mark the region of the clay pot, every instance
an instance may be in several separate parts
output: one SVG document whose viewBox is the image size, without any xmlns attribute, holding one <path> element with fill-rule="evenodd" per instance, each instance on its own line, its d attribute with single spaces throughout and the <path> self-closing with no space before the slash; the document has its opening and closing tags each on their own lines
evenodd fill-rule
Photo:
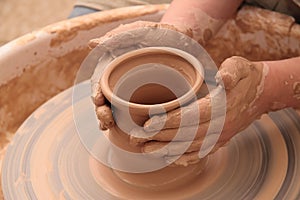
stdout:
<svg viewBox="0 0 300 200">
<path fill-rule="evenodd" d="M 110 63 L 103 73 L 100 83 L 102 92 L 112 105 L 113 113 L 117 125 L 117 130 L 113 129 L 111 131 L 123 132 L 129 134 L 132 129 L 142 127 L 150 115 L 155 115 L 169 111 L 179 107 L 180 105 L 184 105 L 196 99 L 196 94 L 202 85 L 204 74 L 203 68 L 200 62 L 193 56 L 180 50 L 167 47 L 148 47 L 127 53 L 119 57 Z"/>
<path fill-rule="evenodd" d="M 204 72 L 202 65 L 196 58 L 189 54 L 177 49 L 166 47 L 148 47 L 126 53 L 112 61 L 103 73 L 100 83 L 103 92 L 106 98 L 110 101 L 117 126 L 110 129 L 109 138 L 115 145 L 123 150 L 136 153 L 141 153 L 141 147 L 131 145 L 129 141 L 131 130 L 142 128 L 144 123 L 150 116 L 166 112 L 174 109 L 193 101 L 203 82 Z M 131 169 L 124 170 L 131 173 L 122 172 L 115 169 L 115 173 L 122 179 L 129 183 L 147 187 L 152 186 L 159 186 L 166 183 L 182 181 L 188 177 L 194 177 L 194 173 L 199 170 L 199 166 L 191 166 L 187 168 L 183 167 L 166 167 L 154 172 L 139 174 L 132 173 Z M 121 165 L 131 167 L 138 165 L 142 167 L 141 163 L 145 164 L 154 161 L 146 156 L 143 160 L 139 159 L 131 158 L 122 151 L 117 150 L 113 152 L 112 161 L 112 165 Z M 176 176 L 179 169 L 181 176 Z M 163 158 L 159 158 L 158 158 L 161 163 Z"/>
</svg>

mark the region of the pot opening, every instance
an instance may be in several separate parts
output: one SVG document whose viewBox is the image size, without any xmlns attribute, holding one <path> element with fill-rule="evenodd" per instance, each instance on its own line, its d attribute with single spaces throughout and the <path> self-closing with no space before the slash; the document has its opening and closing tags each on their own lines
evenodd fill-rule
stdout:
<svg viewBox="0 0 300 200">
<path fill-rule="evenodd" d="M 149 64 L 144 64 L 132 70 L 125 76 L 120 80 L 114 89 L 114 94 L 123 100 L 132 103 L 143 105 L 150 105 L 166 103 L 175 100 L 179 98 L 191 90 L 191 86 L 189 82 L 177 71 L 167 66 L 161 64 L 153 63 L 147 63 Z"/>
<path fill-rule="evenodd" d="M 166 48 L 167 50 L 160 48 L 146 48 L 131 52 L 126 54 L 116 59 L 110 67 L 107 78 L 109 78 L 104 82 L 108 83 L 110 94 L 112 94 L 118 99 L 124 102 L 122 103 L 128 102 L 132 104 L 144 106 L 162 104 L 173 102 L 195 89 L 195 84 L 199 84 L 197 71 L 193 65 L 197 62 L 190 58 L 186 60 L 187 55 L 174 49 L 175 53 L 170 50 L 170 48 Z"/>
</svg>

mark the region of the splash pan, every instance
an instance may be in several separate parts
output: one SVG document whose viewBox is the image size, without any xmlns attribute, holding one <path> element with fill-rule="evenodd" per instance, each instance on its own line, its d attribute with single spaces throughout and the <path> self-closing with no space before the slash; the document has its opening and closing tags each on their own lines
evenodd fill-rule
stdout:
<svg viewBox="0 0 300 200">
<path fill-rule="evenodd" d="M 18 128 L 15 138 L 8 147 L 3 166 L 2 177 L 2 188 L 6 199 L 148 199 L 166 199 L 170 199 L 170 193 L 152 192 L 134 193 L 121 184 L 108 190 L 102 186 L 103 180 L 113 172 L 109 170 L 103 173 L 94 169 L 90 163 L 97 163 L 82 144 L 74 123 L 72 106 L 76 105 L 81 115 L 86 131 L 97 130 L 86 116 L 93 112 L 93 106 L 90 99 L 90 82 L 84 82 L 77 85 L 82 95 L 72 101 L 72 89 L 60 92 L 73 85 L 80 64 L 89 52 L 87 44 L 90 39 L 99 37 L 120 24 L 140 20 L 159 21 L 167 6 L 145 6 L 102 12 L 52 25 L 41 30 L 27 35 L 0 48 L 0 104 L 4 105 L 0 110 L 0 133 L 14 132 Z M 195 199 L 300 199 L 300 193 L 300 117 L 294 110 L 288 109 L 266 115 L 232 140 L 228 145 L 209 157 L 206 168 L 199 178 L 186 186 L 197 184 L 197 193 L 190 193 L 183 197 L 181 191 L 170 191 L 176 198 Z M 250 60 L 267 60 L 282 59 L 300 55 L 300 26 L 290 17 L 252 7 L 243 7 L 234 18 L 227 21 L 214 38 L 209 41 L 205 48 L 218 66 L 226 58 L 238 54 Z M 41 104 L 57 94 L 59 94 L 43 105 Z"/>
</svg>

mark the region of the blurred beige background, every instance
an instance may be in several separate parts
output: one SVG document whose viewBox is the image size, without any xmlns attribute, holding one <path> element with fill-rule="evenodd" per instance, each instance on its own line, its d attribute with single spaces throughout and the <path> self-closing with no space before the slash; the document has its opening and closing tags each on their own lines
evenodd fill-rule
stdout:
<svg viewBox="0 0 300 200">
<path fill-rule="evenodd" d="M 47 25 L 67 18 L 69 15 L 76 0 L 53 0 L 49 1 L 41 0 L 0 0 L 0 46 L 24 34 L 40 28 Z"/>
</svg>

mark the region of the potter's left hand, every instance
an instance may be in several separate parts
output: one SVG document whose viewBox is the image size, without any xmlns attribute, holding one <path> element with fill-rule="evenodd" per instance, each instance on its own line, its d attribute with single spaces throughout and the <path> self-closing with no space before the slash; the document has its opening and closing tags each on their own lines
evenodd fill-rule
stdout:
<svg viewBox="0 0 300 200">
<path fill-rule="evenodd" d="M 146 27 L 158 27 L 177 31 L 185 34 L 190 36 L 191 32 L 187 29 L 172 25 L 154 22 L 142 21 L 137 21 L 129 24 L 121 25 L 118 27 L 107 33 L 107 34 L 100 38 L 94 39 L 90 41 L 89 46 L 92 48 L 94 48 L 98 45 L 117 34 L 136 29 Z M 101 89 L 97 83 L 97 87 L 93 87 L 93 101 L 95 105 L 96 113 L 97 117 L 99 120 L 99 125 L 101 130 L 106 130 L 112 128 L 115 124 L 111 109 L 101 90 Z"/>
<path fill-rule="evenodd" d="M 159 27 L 178 31 L 187 35 L 198 41 L 202 44 L 205 44 L 219 29 L 224 23 L 224 21 L 234 14 L 242 1 L 238 0 L 219 1 L 217 0 L 213 1 L 209 0 L 205 1 L 191 0 L 188 1 L 174 0 L 162 18 L 160 23 L 156 22 L 137 21 L 133 23 L 122 25 L 111 31 L 101 38 L 91 40 L 89 45 L 92 49 L 112 36 L 126 31 L 144 27 Z M 97 116 L 100 122 L 100 128 L 104 130 L 112 127 L 115 125 L 110 109 L 107 105 L 100 88 L 97 89 L 93 98 L 95 103 Z"/>
<path fill-rule="evenodd" d="M 143 145 L 143 151 L 147 153 L 155 151 L 160 149 L 164 146 L 169 143 L 167 149 L 156 152 L 165 158 L 172 160 L 173 157 L 176 156 L 182 145 L 186 145 L 189 141 L 191 144 L 187 150 L 174 164 L 183 165 L 197 163 L 200 159 L 198 155 L 203 141 L 206 134 L 208 127 L 212 120 L 218 120 L 218 116 L 211 119 L 211 95 L 205 97 L 200 99 L 190 105 L 172 111 L 164 115 L 154 116 L 147 121 L 144 126 L 144 130 L 134 131 L 131 140 L 132 144 Z M 264 82 L 268 67 L 261 62 L 252 62 L 240 57 L 232 57 L 227 59 L 222 63 L 219 71 L 216 76 L 216 80 L 220 83 L 222 79 L 226 93 L 226 113 L 224 126 L 214 147 L 211 152 L 213 152 L 228 142 L 232 137 L 252 123 L 255 119 L 259 118 L 262 114 L 268 111 L 268 97 L 263 96 Z M 181 125 L 184 134 L 175 141 L 173 139 Z M 191 118 L 185 124 L 181 124 L 181 114 Z M 188 108 L 196 103 L 199 109 L 199 113 L 195 114 L 195 109 Z M 146 136 L 158 130 L 160 130 L 157 134 L 149 137 Z M 192 130 L 196 128 L 197 131 L 196 136 Z M 145 138 L 138 138 L 138 135 L 141 135 Z M 160 126 L 164 126 L 162 130 Z M 201 124 L 194 124 L 198 122 Z"/>
</svg>

